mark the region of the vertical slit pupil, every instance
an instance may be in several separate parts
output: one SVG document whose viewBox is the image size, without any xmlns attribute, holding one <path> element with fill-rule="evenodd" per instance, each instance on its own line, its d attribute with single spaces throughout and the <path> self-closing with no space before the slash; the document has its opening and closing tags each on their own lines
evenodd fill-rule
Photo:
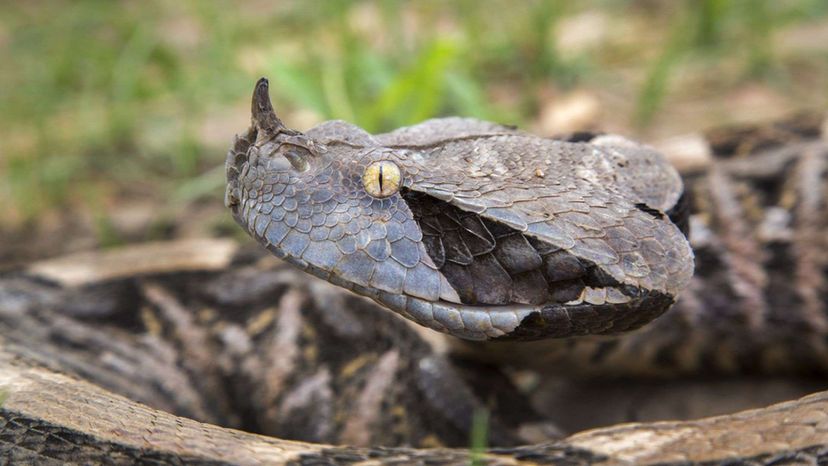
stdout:
<svg viewBox="0 0 828 466">
<path fill-rule="evenodd" d="M 378 185 L 379 183 L 380 193 L 383 193 L 383 164 L 379 164 Z"/>
</svg>

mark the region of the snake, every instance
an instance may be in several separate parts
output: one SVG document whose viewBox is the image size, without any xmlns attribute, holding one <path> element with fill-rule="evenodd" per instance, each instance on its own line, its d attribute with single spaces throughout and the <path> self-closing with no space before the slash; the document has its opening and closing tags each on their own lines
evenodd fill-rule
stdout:
<svg viewBox="0 0 828 466">
<path fill-rule="evenodd" d="M 637 328 L 664 312 L 688 283 L 693 271 L 692 249 L 669 213 L 678 206 L 683 186 L 677 173 L 658 152 L 619 137 L 598 137 L 589 144 L 546 140 L 493 124 L 467 119 L 434 120 L 376 137 L 341 120 L 325 123 L 303 134 L 286 129 L 271 108 L 266 80 L 259 82 L 254 93 L 252 129 L 236 143 L 228 158 L 226 203 L 239 223 L 272 253 L 311 274 L 371 298 L 419 324 L 461 338 L 479 340 L 532 339 L 621 332 Z"/>
<path fill-rule="evenodd" d="M 705 230 L 691 227 L 686 188 L 677 171 L 654 149 L 615 135 L 577 135 L 564 139 L 541 138 L 509 126 L 464 118 L 440 118 L 376 136 L 343 121 L 329 121 L 303 133 L 286 127 L 272 109 L 267 80 L 262 77 L 253 90 L 251 126 L 235 140 L 227 156 L 225 204 L 245 231 L 277 258 L 312 275 L 370 299 L 427 332 L 445 334 L 463 350 L 494 360 L 519 358 L 533 367 L 558 368 L 564 356 L 582 371 L 623 367 L 607 354 L 636 353 L 636 342 L 663 335 L 672 328 L 662 313 L 688 315 L 686 328 L 703 321 L 704 299 L 693 300 L 693 269 L 712 267 L 704 249 L 694 253 L 688 238 Z M 342 446 L 284 440 L 206 424 L 151 408 L 61 370 L 60 365 L 38 356 L 38 349 L 17 333 L 4 332 L 0 354 L 0 385 L 3 395 L 0 449 L 6 462 L 65 463 L 264 464 L 568 464 L 813 464 L 828 461 L 828 391 L 762 408 L 696 420 L 625 424 L 586 431 L 536 444 L 473 452 L 466 449 Z M 824 365 L 824 325 L 819 296 L 802 293 L 804 344 L 791 343 L 787 330 L 775 337 L 791 346 L 782 356 L 764 335 L 719 349 L 722 355 L 767 347 L 771 355 L 752 366 L 786 366 L 790 373 Z M 720 267 L 734 284 L 731 302 L 710 304 L 753 309 L 737 316 L 740 328 L 760 328 L 776 321 L 754 309 L 763 302 L 751 299 L 755 273 L 733 253 Z M 715 173 L 710 188 L 730 230 L 721 241 L 736 241 L 745 233 L 734 197 Z M 807 186 L 822 189 L 827 153 L 821 144 L 798 166 Z M 698 368 L 697 362 L 666 346 L 651 358 L 677 372 Z M 819 226 L 825 223 L 824 199 L 805 196 L 797 207 Z M 739 371 L 743 360 L 724 357 L 709 364 Z M 774 153 L 765 168 L 791 165 L 792 156 Z M 821 259 L 816 258 L 815 281 L 820 288 Z M 813 245 L 826 240 L 808 229 Z M 634 360 L 623 370 L 639 370 Z"/>
</svg>

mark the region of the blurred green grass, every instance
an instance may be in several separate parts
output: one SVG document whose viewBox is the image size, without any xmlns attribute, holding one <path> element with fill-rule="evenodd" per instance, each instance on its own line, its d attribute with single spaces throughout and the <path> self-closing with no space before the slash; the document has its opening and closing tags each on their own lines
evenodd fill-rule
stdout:
<svg viewBox="0 0 828 466">
<path fill-rule="evenodd" d="M 798 70 L 805 69 L 824 83 L 828 46 L 793 56 L 778 53 L 772 40 L 777 30 L 826 20 L 828 1 L 706 0 L 695 1 L 599 0 L 588 2 L 538 1 L 521 2 L 460 0 L 453 2 L 355 1 L 289 2 L 165 1 L 121 2 L 89 1 L 1 3 L 0 8 L 0 189 L 0 226 L 31 224 L 44 214 L 90 210 L 104 242 L 118 242 L 107 217 L 122 199 L 146 199 L 160 204 L 185 205 L 204 199 L 221 206 L 224 150 L 233 133 L 244 130 L 249 93 L 257 76 L 270 76 L 277 108 L 288 122 L 312 122 L 332 118 L 348 119 L 371 131 L 383 131 L 438 115 L 457 114 L 526 125 L 536 120 L 546 94 L 577 88 L 611 88 L 631 72 L 630 86 L 620 88 L 622 97 L 631 102 L 628 114 L 615 116 L 630 127 L 645 128 L 657 119 L 675 88 L 674 81 L 695 65 L 710 85 L 759 82 L 785 93 L 798 85 Z M 598 46 L 573 51 L 558 42 L 561 23 L 595 10 L 614 23 L 632 25 L 606 37 Z"/>
</svg>

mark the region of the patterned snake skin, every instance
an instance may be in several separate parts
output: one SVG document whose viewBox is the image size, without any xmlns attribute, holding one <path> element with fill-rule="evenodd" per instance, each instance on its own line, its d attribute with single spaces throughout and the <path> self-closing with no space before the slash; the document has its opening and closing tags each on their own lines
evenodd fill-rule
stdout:
<svg viewBox="0 0 828 466">
<path fill-rule="evenodd" d="M 457 118 L 433 120 L 374 137 L 357 127 L 341 121 L 327 122 L 302 134 L 284 127 L 271 108 L 266 79 L 257 83 L 252 104 L 253 125 L 228 154 L 226 203 L 242 226 L 273 253 L 312 274 L 373 299 L 421 325 L 465 339 L 534 339 L 624 332 L 641 326 L 664 312 L 689 281 L 693 270 L 692 250 L 681 231 L 666 214 L 677 206 L 683 188 L 677 172 L 655 151 L 616 136 L 598 137 L 589 144 L 548 140 L 486 122 Z M 363 184 L 369 165 L 382 161 L 398 171 L 400 189 L 380 198 L 367 193 Z"/>
<path fill-rule="evenodd" d="M 286 262 L 374 300 L 415 323 L 464 339 L 454 350 L 486 360 L 570 374 L 621 373 L 630 375 L 751 374 L 823 375 L 828 372 L 826 321 L 828 145 L 809 130 L 806 142 L 766 148 L 762 159 L 728 160 L 682 180 L 654 151 L 614 136 L 589 137 L 589 142 L 545 140 L 492 123 L 458 119 L 435 120 L 375 137 L 342 122 L 328 122 L 303 134 L 284 128 L 272 112 L 263 80 L 253 95 L 253 127 L 236 141 L 228 156 L 226 203 L 252 236 Z M 828 391 L 763 408 L 696 420 L 622 424 L 540 442 L 530 435 L 493 444 L 535 443 L 473 452 L 464 449 L 333 446 L 382 444 L 403 419 L 409 423 L 464 420 L 477 399 L 493 395 L 474 391 L 499 380 L 482 368 L 483 380 L 455 380 L 441 369 L 438 338 L 356 297 L 343 297 L 328 285 L 305 283 L 295 272 L 259 266 L 227 243 L 215 242 L 92 256 L 34 265 L 21 274 L 0 275 L 0 462 L 18 464 L 628 464 L 822 464 L 828 461 Z M 305 407 L 309 416 L 267 426 L 270 407 Z M 336 385 L 359 411 L 324 411 Z M 620 400 L 572 406 L 578 418 L 602 413 Z M 503 417 L 493 412 L 491 440 L 517 410 L 510 404 Z M 240 394 L 243 420 L 225 400 L 227 392 Z M 300 427 L 314 443 L 282 440 Z M 722 153 L 754 153 L 756 148 L 726 147 Z M 341 429 L 339 437 L 325 437 L 329 422 Z M 269 433 L 265 436 L 222 427 L 216 424 Z M 665 317 L 635 331 L 670 308 L 681 297 Z M 429 446 L 429 437 L 402 443 Z M 696 253 L 694 262 L 685 234 L 688 230 Z"/>
</svg>

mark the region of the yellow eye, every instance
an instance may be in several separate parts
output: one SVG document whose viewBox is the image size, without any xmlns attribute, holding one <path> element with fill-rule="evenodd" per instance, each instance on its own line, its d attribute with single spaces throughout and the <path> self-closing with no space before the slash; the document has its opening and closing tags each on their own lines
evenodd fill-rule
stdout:
<svg viewBox="0 0 828 466">
<path fill-rule="evenodd" d="M 394 162 L 388 161 L 378 161 L 370 164 L 365 170 L 362 179 L 365 190 L 372 196 L 378 198 L 384 198 L 392 195 L 398 192 L 401 184 L 401 173 L 399 168 Z"/>
</svg>

